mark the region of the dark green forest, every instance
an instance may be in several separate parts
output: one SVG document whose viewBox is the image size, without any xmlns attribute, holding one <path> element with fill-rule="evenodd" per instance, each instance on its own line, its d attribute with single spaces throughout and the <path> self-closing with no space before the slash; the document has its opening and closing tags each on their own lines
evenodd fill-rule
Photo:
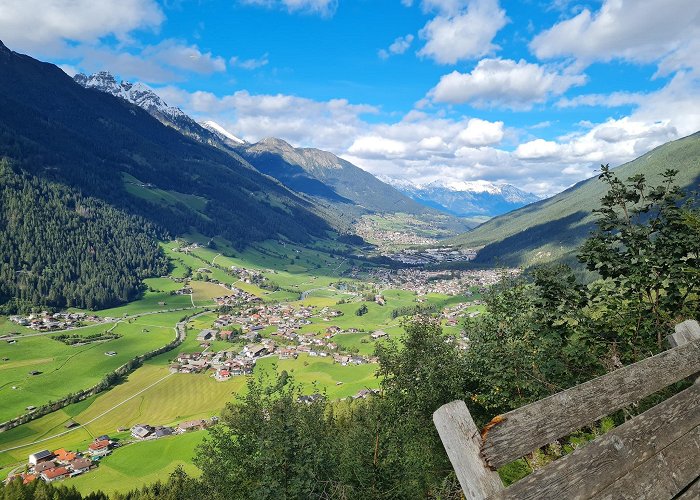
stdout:
<svg viewBox="0 0 700 500">
<path fill-rule="evenodd" d="M 158 245 L 158 238 L 166 236 L 152 224 L 140 217 L 128 214 L 94 198 L 83 196 L 64 186 L 46 181 L 24 173 L 15 172 L 8 161 L 0 159 L 0 311 L 7 313 L 30 309 L 33 305 L 59 308 L 76 307 L 91 309 L 104 308 L 135 299 L 141 291 L 143 278 L 167 273 L 169 263 Z"/>
<path fill-rule="evenodd" d="M 463 398 L 478 424 L 483 426 L 493 417 L 664 350 L 666 336 L 680 320 L 700 317 L 697 285 L 700 251 L 700 213 L 695 206 L 695 195 L 689 196 L 674 185 L 674 171 L 666 171 L 659 185 L 649 185 L 642 175 L 621 182 L 605 166 L 600 178 L 608 187 L 597 213 L 597 229 L 581 249 L 578 259 L 601 278 L 592 283 L 579 282 L 570 267 L 559 265 L 536 268 L 524 276 L 505 279 L 485 294 L 487 313 L 464 323 L 468 347 L 460 350 L 457 339 L 443 333 L 437 316 L 416 316 L 406 323 L 404 338 L 376 346 L 382 391 L 365 399 L 332 402 L 321 396 L 310 402 L 301 399 L 293 377 L 283 371 L 273 378 L 249 378 L 247 391 L 227 406 L 196 455 L 195 462 L 203 474 L 196 479 L 177 469 L 168 481 L 112 497 L 116 499 L 296 499 L 323 498 L 354 499 L 462 498 L 460 489 L 432 421 L 432 413 L 444 403 Z M 507 485 L 680 389 L 688 382 L 682 382 L 498 470 Z M 23 486 L 17 481 L 4 489 L 5 500 L 31 498 L 37 488 L 50 491 L 48 498 L 79 498 L 73 490 L 42 485 Z"/>
</svg>

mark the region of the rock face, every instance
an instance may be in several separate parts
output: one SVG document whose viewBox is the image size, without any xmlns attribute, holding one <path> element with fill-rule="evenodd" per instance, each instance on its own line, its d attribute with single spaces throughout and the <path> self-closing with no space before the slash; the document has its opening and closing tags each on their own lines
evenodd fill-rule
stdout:
<svg viewBox="0 0 700 500">
<path fill-rule="evenodd" d="M 98 90 L 123 99 L 136 105 L 145 110 L 164 124 L 172 127 L 184 134 L 197 140 L 211 145 L 231 147 L 240 144 L 230 140 L 219 134 L 202 126 L 177 107 L 170 106 L 157 94 L 151 88 L 144 84 L 125 81 L 118 82 L 112 74 L 106 71 L 101 71 L 88 76 L 81 73 L 75 75 L 74 80 L 84 87 Z"/>
<path fill-rule="evenodd" d="M 311 148 L 295 148 L 283 140 L 275 138 L 266 138 L 254 144 L 240 146 L 235 150 L 247 161 L 260 171 L 277 179 L 294 190 L 308 195 L 320 198 L 325 202 L 344 206 L 343 210 L 356 210 L 356 214 L 371 212 L 403 212 L 413 214 L 420 214 L 433 212 L 428 208 L 414 201 L 393 187 L 381 181 L 371 174 L 351 163 L 329 152 Z"/>
<path fill-rule="evenodd" d="M 384 180 L 415 200 L 426 205 L 451 214 L 464 217 L 475 217 L 480 216 L 491 217 L 503 214 L 539 200 L 538 196 L 523 191 L 514 186 L 507 184 L 499 184 L 486 181 L 436 181 L 425 184 L 416 184 L 406 181 L 385 178 Z"/>
</svg>

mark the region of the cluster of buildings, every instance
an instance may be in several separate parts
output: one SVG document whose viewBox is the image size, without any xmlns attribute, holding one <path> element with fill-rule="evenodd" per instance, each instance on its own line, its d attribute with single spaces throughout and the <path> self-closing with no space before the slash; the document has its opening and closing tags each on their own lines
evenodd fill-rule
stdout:
<svg viewBox="0 0 700 500">
<path fill-rule="evenodd" d="M 482 291 L 502 280 L 504 276 L 515 276 L 521 273 L 520 269 L 514 268 L 499 269 L 434 271 L 407 268 L 409 269 L 390 270 L 382 269 L 373 271 L 372 280 L 381 288 L 396 288 L 415 292 L 419 295 L 425 295 L 431 293 L 438 293 L 448 295 L 472 295 L 471 288 L 477 288 Z"/>
<path fill-rule="evenodd" d="M 63 448 L 54 451 L 42 450 L 28 456 L 28 471 L 19 475 L 25 484 L 38 479 L 48 482 L 74 477 L 89 471 L 96 467 L 99 460 L 111 452 L 114 443 L 106 434 L 95 439 L 84 452 L 76 452 L 68 451 Z M 8 477 L 8 481 L 12 480 L 14 476 Z"/>
<path fill-rule="evenodd" d="M 79 312 L 71 313 L 65 312 L 51 313 L 44 311 L 40 313 L 33 313 L 27 316 L 14 315 L 9 317 L 9 320 L 19 325 L 27 327 L 37 331 L 45 331 L 62 330 L 81 326 L 86 322 L 93 322 L 95 323 L 107 321 L 108 318 L 103 318 Z"/>
<path fill-rule="evenodd" d="M 482 305 L 484 301 L 477 300 L 461 303 L 444 308 L 441 315 L 441 319 L 445 319 L 448 326 L 457 326 L 461 319 L 467 317 L 475 317 L 481 313 L 478 311 L 468 311 L 468 309 L 474 306 Z"/>
<path fill-rule="evenodd" d="M 255 364 L 255 358 L 267 354 L 267 348 L 261 346 L 259 347 L 253 347 L 247 351 L 244 349 L 245 354 L 238 354 L 231 350 L 212 352 L 183 353 L 178 356 L 174 363 L 169 366 L 172 373 L 204 373 L 212 368 L 215 372 L 214 375 L 216 379 L 221 381 L 229 379 L 231 376 L 252 374 Z"/>
<path fill-rule="evenodd" d="M 257 331 L 272 326 L 276 326 L 279 332 L 288 332 L 306 325 L 311 324 L 310 318 L 314 315 L 314 308 L 309 306 L 294 307 L 288 304 L 283 303 L 275 304 L 268 304 L 256 303 L 249 307 L 244 309 L 236 314 L 220 315 L 214 323 L 214 327 L 219 328 L 223 328 L 230 325 L 236 325 L 240 327 L 243 332 Z"/>
<path fill-rule="evenodd" d="M 399 252 L 382 254 L 396 261 L 409 265 L 426 265 L 440 263 L 472 261 L 478 253 L 472 249 L 466 249 L 446 247 L 437 247 L 425 249 L 405 249 Z"/>
<path fill-rule="evenodd" d="M 216 422 L 216 416 L 209 420 L 199 419 L 182 422 L 175 427 L 163 426 L 154 426 L 147 424 L 137 424 L 130 429 L 132 438 L 138 441 L 151 440 L 170 436 L 180 434 L 191 431 L 203 429 Z"/>
</svg>

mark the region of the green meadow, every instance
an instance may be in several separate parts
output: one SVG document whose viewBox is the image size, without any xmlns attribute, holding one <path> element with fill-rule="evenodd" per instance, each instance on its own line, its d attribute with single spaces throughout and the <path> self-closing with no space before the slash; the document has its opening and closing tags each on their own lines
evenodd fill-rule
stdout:
<svg viewBox="0 0 700 500">
<path fill-rule="evenodd" d="M 174 350 L 152 358 L 107 391 L 0 434 L 0 476 L 25 463 L 28 454 L 43 449 L 84 450 L 97 435 L 105 434 L 128 441 L 130 427 L 136 424 L 171 425 L 197 418 L 207 418 L 220 413 L 224 406 L 245 391 L 247 377 L 236 377 L 220 383 L 209 374 L 171 374 L 167 367 L 179 352 L 195 352 L 201 350 L 196 338 L 200 330 L 211 327 L 218 314 L 204 308 L 213 306 L 213 298 L 227 294 L 226 288 L 210 280 L 240 288 L 269 302 L 280 301 L 316 307 L 316 315 L 299 332 L 323 335 L 328 327 L 355 328 L 360 332 L 339 334 L 331 339 L 344 350 L 372 356 L 377 342 L 369 334 L 378 329 L 386 331 L 391 339 L 400 340 L 402 318 L 392 318 L 393 309 L 418 305 L 415 293 L 401 290 L 381 290 L 387 305 L 363 301 L 360 295 L 335 288 L 339 280 L 362 289 L 364 282 L 338 277 L 356 263 L 334 253 L 345 249 L 342 245 L 305 248 L 270 241 L 239 252 L 214 238 L 212 248 L 202 246 L 187 253 L 173 251 L 184 242 L 166 242 L 161 244 L 172 265 L 169 276 L 145 279 L 145 291 L 140 299 L 122 306 L 96 312 L 99 316 L 119 319 L 118 323 L 100 324 L 69 332 L 85 336 L 112 328 L 121 338 L 72 347 L 52 339 L 52 334 L 20 338 L 16 344 L 0 343 L 0 370 L 0 421 L 23 413 L 28 405 L 37 406 L 95 384 L 107 373 L 132 358 L 170 342 L 175 334 L 174 325 L 185 316 L 200 314 L 188 320 L 186 340 Z M 197 470 L 191 463 L 195 447 L 206 433 L 200 432 L 153 441 L 136 443 L 116 449 L 94 472 L 66 481 L 83 492 L 122 490 L 166 478 L 179 464 L 193 474 Z M 323 391 L 331 400 L 352 396 L 362 389 L 378 387 L 377 364 L 341 366 L 330 357 L 301 355 L 297 359 L 281 360 L 275 355 L 259 359 L 253 376 L 271 375 L 285 370 L 306 394 Z M 231 266 L 257 269 L 282 289 L 273 292 L 241 281 L 231 271 Z M 469 300 L 465 296 L 427 295 L 426 302 L 442 307 Z M 342 311 L 342 316 L 325 321 L 318 313 L 323 306 Z M 11 331 L 32 332 L 0 318 L 0 334 Z M 216 340 L 211 349 L 242 349 L 242 342 L 230 343 Z M 184 278 L 188 276 L 193 295 L 173 295 L 184 286 Z M 262 329 L 263 337 L 269 337 L 276 327 Z M 367 305 L 367 314 L 355 315 L 361 305 Z M 66 429 L 68 422 L 77 422 L 81 427 Z M 104 355 L 108 350 L 118 353 L 113 356 Z"/>
<path fill-rule="evenodd" d="M 180 465 L 187 473 L 196 476 L 199 471 L 192 463 L 196 447 L 205 437 L 206 431 L 199 431 L 151 441 L 134 443 L 119 449 L 115 452 L 101 460 L 98 469 L 65 482 L 76 487 L 80 492 L 85 493 L 100 490 L 106 493 L 111 493 L 127 489 L 138 488 L 158 480 L 163 480 Z"/>
</svg>

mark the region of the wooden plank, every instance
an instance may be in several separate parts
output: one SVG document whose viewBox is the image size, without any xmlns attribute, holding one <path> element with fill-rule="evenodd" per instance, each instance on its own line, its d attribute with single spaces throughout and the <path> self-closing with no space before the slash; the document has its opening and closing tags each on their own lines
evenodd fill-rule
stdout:
<svg viewBox="0 0 700 500">
<path fill-rule="evenodd" d="M 700 371 L 700 340 L 695 340 L 574 387 L 497 417 L 501 422 L 485 432 L 482 453 L 488 465 L 495 469 L 532 451 L 618 410 L 674 383 Z"/>
<path fill-rule="evenodd" d="M 695 481 L 700 475 L 700 425 L 672 443 L 602 491 L 596 498 L 601 500 L 672 499 Z"/>
<path fill-rule="evenodd" d="M 553 498 L 580 499 L 595 498 L 597 494 L 656 454 L 660 450 L 664 449 L 700 425 L 700 384 L 695 384 L 685 390 L 567 455 L 534 472 L 493 497 L 495 499 L 530 499 Z"/>
<path fill-rule="evenodd" d="M 482 500 L 499 491 L 503 490 L 503 486 L 497 473 L 487 467 L 480 455 L 481 443 L 480 433 L 463 401 L 459 400 L 444 405 L 434 412 L 433 420 L 449 458 L 454 468 L 464 493 L 468 500 Z"/>
<path fill-rule="evenodd" d="M 676 496 L 674 500 L 696 500 L 700 499 L 700 477 L 695 482 L 690 485 L 687 489 L 677 496 Z"/>
<path fill-rule="evenodd" d="M 674 347 L 688 343 L 700 338 L 700 326 L 696 320 L 687 320 L 676 325 L 674 334 L 668 337 L 671 347 Z"/>
</svg>

